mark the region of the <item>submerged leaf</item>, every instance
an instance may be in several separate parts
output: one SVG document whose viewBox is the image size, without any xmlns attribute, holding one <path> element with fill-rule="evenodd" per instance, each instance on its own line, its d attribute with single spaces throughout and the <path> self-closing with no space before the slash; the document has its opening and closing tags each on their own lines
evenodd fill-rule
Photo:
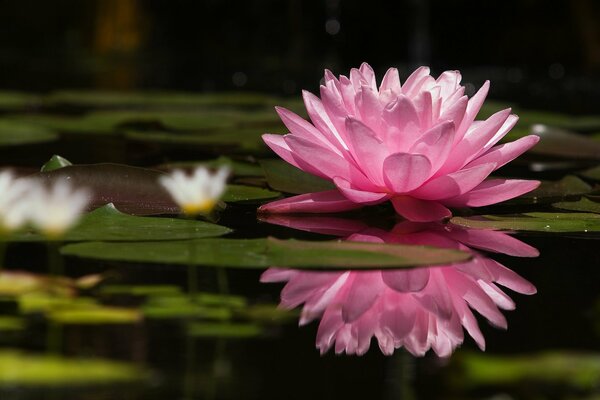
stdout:
<svg viewBox="0 0 600 400">
<path fill-rule="evenodd" d="M 23 386 L 76 386 L 90 384 L 112 384 L 122 382 L 129 382 L 143 379 L 146 373 L 134 366 L 126 363 L 97 359 L 85 359 L 65 358 L 58 356 L 27 354 L 17 350 L 4 349 L 0 353 L 0 386 L 14 385 Z"/>
<path fill-rule="evenodd" d="M 520 231 L 553 232 L 600 232 L 600 215 L 589 213 L 561 213 L 535 212 L 516 215 L 486 215 L 479 217 L 473 217 L 469 218 L 461 217 L 455 217 L 451 219 L 452 223 L 469 228 Z"/>
<path fill-rule="evenodd" d="M 93 242 L 69 245 L 62 248 L 61 254 L 88 258 L 148 263 L 161 263 L 189 265 L 191 263 L 205 266 L 243 268 L 261 268 L 268 267 L 326 269 L 399 268 L 453 263 L 468 260 L 472 255 L 462 251 L 421 246 L 363 243 L 356 242 L 279 240 L 272 238 L 265 239 L 202 239 L 191 241 L 116 243 Z"/>
</svg>

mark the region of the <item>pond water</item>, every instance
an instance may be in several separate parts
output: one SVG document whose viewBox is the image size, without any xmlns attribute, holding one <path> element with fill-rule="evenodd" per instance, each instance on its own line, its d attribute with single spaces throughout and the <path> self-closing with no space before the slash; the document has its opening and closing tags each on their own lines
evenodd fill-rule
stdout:
<svg viewBox="0 0 600 400">
<path fill-rule="evenodd" d="M 600 397 L 600 323 L 599 268 L 600 210 L 597 193 L 599 155 L 600 116 L 575 117 L 516 108 L 521 120 L 510 139 L 541 129 L 541 145 L 495 175 L 545 180 L 537 191 L 500 205 L 461 211 L 448 223 L 411 223 L 398 218 L 389 204 L 331 216 L 257 216 L 257 206 L 281 196 L 323 190 L 328 184 L 278 161 L 260 139 L 262 132 L 286 133 L 272 107 L 275 103 L 302 112 L 299 102 L 255 94 L 198 95 L 179 93 L 56 92 L 44 96 L 10 92 L 0 95 L 0 156 L 19 175 L 35 175 L 51 181 L 66 177 L 76 184 L 88 187 L 95 193 L 91 212 L 60 241 L 48 242 L 30 230 L 7 236 L 3 268 L 0 277 L 0 399 L 297 399 L 354 398 L 591 399 Z M 228 190 L 214 213 L 194 221 L 177 217 L 177 208 L 156 182 L 162 171 L 199 166 L 230 166 L 232 173 Z M 480 119 L 500 109 L 503 105 L 487 102 Z"/>
</svg>

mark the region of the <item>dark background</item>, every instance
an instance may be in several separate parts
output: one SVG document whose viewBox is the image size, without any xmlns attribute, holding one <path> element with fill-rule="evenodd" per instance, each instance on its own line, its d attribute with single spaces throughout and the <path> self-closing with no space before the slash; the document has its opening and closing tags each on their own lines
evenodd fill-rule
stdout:
<svg viewBox="0 0 600 400">
<path fill-rule="evenodd" d="M 198 91 L 243 90 L 295 95 L 303 88 L 315 90 L 324 68 L 330 68 L 337 74 L 346 74 L 349 69 L 367 60 L 380 75 L 390 66 L 399 67 L 403 79 L 417 65 L 430 65 L 435 73 L 448 69 L 461 69 L 465 81 L 478 85 L 486 79 L 492 79 L 492 97 L 514 101 L 530 107 L 585 113 L 600 112 L 600 3 L 592 0 L 554 1 L 532 0 L 488 2 L 484 1 L 378 0 L 363 1 L 335 0 L 304 1 L 300 0 L 197 1 L 189 0 L 5 0 L 0 2 L 0 88 L 34 91 L 46 91 L 61 88 L 133 89 L 150 88 Z"/>
</svg>

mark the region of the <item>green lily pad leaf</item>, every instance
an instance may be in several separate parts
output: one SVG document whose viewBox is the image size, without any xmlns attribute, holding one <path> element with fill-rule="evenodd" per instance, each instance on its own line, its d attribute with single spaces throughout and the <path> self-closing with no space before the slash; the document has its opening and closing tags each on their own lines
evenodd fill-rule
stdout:
<svg viewBox="0 0 600 400">
<path fill-rule="evenodd" d="M 62 324 L 91 325 L 124 324 L 133 324 L 138 323 L 142 320 L 142 315 L 139 310 L 126 308 L 95 305 L 91 305 L 88 307 L 76 307 L 72 308 L 66 307 L 59 307 L 55 309 L 51 309 L 46 315 L 48 319 L 54 322 Z"/>
<path fill-rule="evenodd" d="M 597 214 L 600 214 L 600 203 L 591 200 L 585 197 L 584 197 L 577 201 L 563 202 L 553 203 L 552 206 L 559 209 L 572 211 L 585 212 L 589 212 Z"/>
<path fill-rule="evenodd" d="M 455 217 L 451 219 L 452 223 L 469 228 L 502 230 L 544 232 L 600 232 L 600 215 L 589 213 L 560 213 L 536 212 L 516 215 L 486 215 L 479 217 L 466 218 L 464 217 Z"/>
<path fill-rule="evenodd" d="M 600 165 L 598 165 L 598 166 L 590 168 L 586 170 L 577 173 L 579 175 L 590 180 L 596 181 L 600 181 Z"/>
<path fill-rule="evenodd" d="M 1 333 L 22 331 L 25 327 L 25 322 L 23 318 L 11 316 L 0 316 L 0 331 Z"/>
<path fill-rule="evenodd" d="M 271 199 L 279 197 L 280 193 L 256 187 L 250 186 L 231 184 L 227 186 L 227 190 L 223 196 L 222 200 L 226 202 L 245 202 L 263 200 Z"/>
<path fill-rule="evenodd" d="M 42 143 L 53 141 L 58 139 L 58 134 L 51 129 L 43 127 L 24 121 L 15 121 L 8 119 L 0 119 L 0 146 L 9 146 Z"/>
<path fill-rule="evenodd" d="M 190 241 L 115 243 L 92 242 L 68 245 L 62 248 L 61 254 L 88 258 L 148 263 L 188 264 L 192 263 L 205 266 L 243 268 L 263 268 L 273 266 L 285 268 L 331 269 L 398 268 L 444 264 L 468 260 L 472 255 L 462 251 L 421 246 L 330 241 L 319 242 L 315 241 L 280 240 L 272 238 L 261 239 L 202 239 Z M 190 260 L 190 251 L 195 258 Z"/>
<path fill-rule="evenodd" d="M 13 111 L 18 110 L 25 109 L 38 106 L 41 102 L 41 97 L 35 94 L 28 93 L 24 92 L 10 91 L 0 91 L 0 109 L 5 110 L 9 110 Z"/>
<path fill-rule="evenodd" d="M 65 104 L 96 108 L 141 107 L 179 108 L 188 107 L 193 108 L 206 106 L 215 107 L 231 106 L 236 107 L 259 107 L 277 104 L 277 100 L 270 96 L 258 93 L 239 92 L 241 93 L 194 93 L 159 91 L 138 91 L 134 92 L 116 91 L 106 91 L 64 90 L 51 93 L 44 98 L 46 104 Z"/>
<path fill-rule="evenodd" d="M 107 285 L 102 287 L 99 291 L 100 294 L 106 296 L 118 296 L 122 295 L 143 297 L 164 296 L 181 295 L 182 293 L 180 287 L 173 285 Z"/>
<path fill-rule="evenodd" d="M 160 218 L 133 216 L 118 211 L 113 205 L 109 204 L 93 211 L 83 216 L 79 223 L 60 239 L 66 241 L 133 241 L 174 240 L 219 236 L 232 232 L 229 228 L 207 222 L 172 218 Z M 44 241 L 48 239 L 41 235 L 29 232 L 19 232 L 7 238 L 12 241 Z"/>
<path fill-rule="evenodd" d="M 41 171 L 42 172 L 47 172 L 51 171 L 72 165 L 72 163 L 66 159 L 58 155 L 53 155 L 48 162 L 47 162 L 42 166 Z"/>
<path fill-rule="evenodd" d="M 504 204 L 528 204 L 551 203 L 560 200 L 583 195 L 590 193 L 594 189 L 589 184 L 577 177 L 572 175 L 568 175 L 558 181 L 543 181 L 539 187 L 532 191 L 516 198 L 505 202 Z"/>
<path fill-rule="evenodd" d="M 461 380 L 470 386 L 495 385 L 514 385 L 528 382 L 549 383 L 553 384 L 562 383 L 583 390 L 595 389 L 600 379 L 600 353 L 547 352 L 539 354 L 529 354 L 521 356 L 495 356 L 471 353 L 459 354 L 456 360 L 462 373 Z"/>
<path fill-rule="evenodd" d="M 297 194 L 330 190 L 335 188 L 333 183 L 319 177 L 307 173 L 281 160 L 269 159 L 259 161 L 262 167 L 269 186 L 275 190 L 288 193 Z"/>
<path fill-rule="evenodd" d="M 187 334 L 193 337 L 207 337 L 230 338 L 248 338 L 261 336 L 263 333 L 263 328 L 259 325 L 251 323 L 216 323 L 194 322 L 188 325 Z"/>
<path fill-rule="evenodd" d="M 226 320 L 230 320 L 233 316 L 231 309 L 228 307 L 205 304 L 198 302 L 188 296 L 182 295 L 175 295 L 171 296 L 157 296 L 149 298 L 147 303 L 142 308 L 142 312 L 146 318 L 155 319 L 190 319 L 190 318 L 221 321 Z"/>
<path fill-rule="evenodd" d="M 49 386 L 73 386 L 123 383 L 141 380 L 147 376 L 146 372 L 132 365 L 120 362 L 97 359 L 85 359 L 65 358 L 57 356 L 27 354 L 17 350 L 4 349 L 0 351 L 0 386 L 34 386 L 38 387 Z"/>
</svg>

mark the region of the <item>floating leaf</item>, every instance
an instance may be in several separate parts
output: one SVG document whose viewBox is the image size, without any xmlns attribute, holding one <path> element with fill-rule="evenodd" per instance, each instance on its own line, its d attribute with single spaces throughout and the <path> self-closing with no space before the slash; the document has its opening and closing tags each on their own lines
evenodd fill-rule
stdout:
<svg viewBox="0 0 600 400">
<path fill-rule="evenodd" d="M 108 285 L 103 287 L 99 290 L 101 295 L 112 296 L 124 295 L 146 297 L 153 296 L 169 296 L 182 294 L 181 290 L 178 286 L 172 285 Z"/>
<path fill-rule="evenodd" d="M 268 239 L 202 239 L 191 241 L 116 243 L 93 242 L 68 245 L 62 248 L 62 254 L 88 258 L 148 263 L 163 263 L 188 265 L 192 262 L 203 266 L 246 268 L 263 268 L 273 266 L 288 268 L 338 269 L 365 268 L 398 268 L 450 263 L 468 260 L 472 255 L 462 251 L 421 246 L 330 241 L 317 242 L 312 241 L 282 240 Z M 190 260 L 190 252 L 193 245 L 194 260 Z"/>
<path fill-rule="evenodd" d="M 588 137 L 565 130 L 545 125 L 533 125 L 531 128 L 531 133 L 540 136 L 540 142 L 530 151 L 540 154 L 552 156 L 564 157 L 572 159 L 600 159 L 600 143 Z"/>
<path fill-rule="evenodd" d="M 307 173 L 281 160 L 267 159 L 259 161 L 262 167 L 269 186 L 276 190 L 288 193 L 299 194 L 329 190 L 336 188 L 333 184 L 326 180 Z"/>
<path fill-rule="evenodd" d="M 41 172 L 47 172 L 51 171 L 72 165 L 72 163 L 66 159 L 58 155 L 53 155 L 48 162 L 45 163 L 41 168 Z"/>
<path fill-rule="evenodd" d="M 207 222 L 183 219 L 132 216 L 120 212 L 114 206 L 109 204 L 84 215 L 78 225 L 67 232 L 61 240 L 66 241 L 134 241 L 173 240 L 219 236 L 232 232 L 229 228 Z M 12 241 L 46 241 L 45 236 L 29 232 L 20 232 L 7 238 Z"/>
<path fill-rule="evenodd" d="M 572 211 L 585 212 L 589 212 L 593 213 L 600 214 L 600 203 L 591 200 L 584 197 L 577 201 L 563 202 L 558 202 L 551 205 L 555 208 Z"/>
<path fill-rule="evenodd" d="M 43 127 L 24 121 L 15 121 L 8 119 L 0 119 L 0 146 L 26 145 L 27 144 L 43 143 L 53 141 L 58 139 L 58 134 L 48 128 Z"/>
<path fill-rule="evenodd" d="M 6 350 L 0 350 L 0 386 L 64 386 L 76 386 L 90 384 L 112 384 L 122 382 L 129 382 L 144 379 L 146 373 L 132 365 L 119 362 L 97 359 L 85 359 L 65 358 L 57 356 L 28 354 L 15 350 Z"/>
<path fill-rule="evenodd" d="M 594 353 L 554 352 L 548 352 L 539 354 L 529 354 L 521 356 L 495 356 L 471 353 L 460 355 L 457 360 L 463 375 L 461 380 L 470 386 L 491 385 L 514 385 L 526 382 L 546 382 L 554 384 L 559 383 L 566 384 L 581 389 L 595 389 L 600 381 L 600 354 Z"/>
<path fill-rule="evenodd" d="M 598 165 L 598 166 L 590 168 L 586 170 L 580 172 L 577 174 L 585 178 L 595 181 L 600 181 L 600 165 Z"/>
<path fill-rule="evenodd" d="M 0 109 L 7 110 L 16 110 L 29 108 L 31 107 L 35 107 L 41 103 L 41 98 L 37 95 L 29 93 L 13 91 L 0 91 Z"/>
<path fill-rule="evenodd" d="M 177 295 L 171 296 L 157 296 L 149 298 L 147 303 L 142 307 L 142 311 L 145 317 L 152 319 L 187 319 L 191 318 L 211 320 L 230 320 L 233 315 L 231 309 L 227 307 L 203 304 L 194 300 L 188 296 Z"/>
<path fill-rule="evenodd" d="M 486 215 L 479 217 L 466 218 L 464 217 L 455 217 L 451 219 L 451 223 L 470 228 L 485 229 L 524 231 L 549 232 L 600 232 L 600 215 L 589 213 L 560 213 L 536 212 L 516 215 Z"/>
<path fill-rule="evenodd" d="M 62 324 L 93 325 L 122 324 L 132 324 L 140 322 L 142 318 L 142 314 L 138 310 L 129 308 L 113 307 L 98 305 L 90 305 L 87 307 L 60 307 L 49 311 L 46 315 L 47 318 L 54 322 Z"/>
<path fill-rule="evenodd" d="M 247 338 L 260 336 L 263 332 L 263 328 L 259 325 L 251 323 L 205 323 L 196 322 L 188 324 L 188 335 L 195 337 L 207 337 L 230 338 Z"/>
<path fill-rule="evenodd" d="M 280 196 L 280 193 L 256 187 L 250 186 L 231 184 L 227 186 L 227 190 L 223 196 L 222 200 L 226 202 L 244 202 L 261 200 L 272 199 Z"/>
<path fill-rule="evenodd" d="M 536 189 L 517 198 L 508 201 L 503 204 L 524 204 L 549 203 L 575 196 L 579 196 L 590 193 L 593 188 L 587 183 L 575 176 L 571 175 L 567 175 L 558 181 L 542 181 L 541 185 Z"/>
<path fill-rule="evenodd" d="M 90 165 L 74 165 L 39 174 L 37 175 L 50 182 L 67 179 L 75 186 L 86 187 L 92 192 L 90 208 L 96 208 L 112 202 L 118 210 L 128 214 L 141 215 L 164 214 L 179 214 L 179 209 L 172 199 L 170 195 L 158 182 L 160 176 L 164 175 L 162 171 L 116 164 L 92 164 Z M 223 198 L 224 201 L 229 202 L 260 200 L 278 197 L 279 193 L 258 188 L 239 185 L 230 185 Z"/>
</svg>

